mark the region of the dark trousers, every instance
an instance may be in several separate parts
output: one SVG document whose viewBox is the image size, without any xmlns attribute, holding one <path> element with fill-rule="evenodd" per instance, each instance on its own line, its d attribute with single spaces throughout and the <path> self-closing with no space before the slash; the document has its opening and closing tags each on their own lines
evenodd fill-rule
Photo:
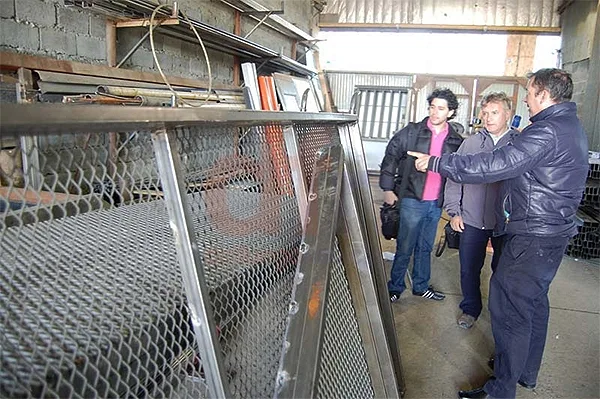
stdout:
<svg viewBox="0 0 600 399">
<path fill-rule="evenodd" d="M 520 380 L 528 384 L 536 384 L 546 340 L 549 314 L 548 290 L 560 264 L 568 241 L 568 237 L 541 237 L 518 235 L 510 235 L 505 238 L 505 243 L 498 266 L 491 279 L 489 305 L 493 335 L 495 342 L 495 357 L 494 372 L 496 379 L 488 381 L 483 389 L 493 398 L 514 398 L 516 394 L 516 383 Z"/>
<path fill-rule="evenodd" d="M 482 310 L 482 304 L 480 284 L 480 277 L 486 255 L 488 241 L 490 237 L 494 251 L 491 267 L 494 272 L 499 261 L 502 248 L 502 236 L 493 236 L 493 230 L 489 230 L 479 229 L 466 224 L 464 230 L 461 234 L 459 251 L 461 286 L 463 297 L 460 308 L 463 312 L 476 318 L 478 318 Z"/>
</svg>

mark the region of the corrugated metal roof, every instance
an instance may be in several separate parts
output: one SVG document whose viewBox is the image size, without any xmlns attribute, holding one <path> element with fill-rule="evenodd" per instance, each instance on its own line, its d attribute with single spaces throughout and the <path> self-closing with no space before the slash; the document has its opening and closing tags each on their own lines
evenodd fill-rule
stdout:
<svg viewBox="0 0 600 399">
<path fill-rule="evenodd" d="M 396 24 L 478 26 L 501 27 L 530 27 L 559 28 L 560 24 L 557 10 L 562 0 L 328 0 L 322 14 L 332 14 L 327 20 L 333 22 L 331 17 L 337 16 L 337 24 Z"/>
</svg>

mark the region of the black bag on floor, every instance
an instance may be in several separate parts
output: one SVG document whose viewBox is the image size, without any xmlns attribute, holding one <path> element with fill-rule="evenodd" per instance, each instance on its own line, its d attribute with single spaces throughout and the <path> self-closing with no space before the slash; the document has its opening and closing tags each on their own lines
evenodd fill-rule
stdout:
<svg viewBox="0 0 600 399">
<path fill-rule="evenodd" d="M 459 249 L 460 243 L 460 232 L 453 230 L 449 220 L 444 227 L 444 232 L 439 241 L 437 247 L 435 254 L 436 257 L 440 257 L 443 253 L 446 247 L 453 249 Z"/>
<path fill-rule="evenodd" d="M 400 216 L 398 207 L 397 206 L 397 201 L 392 205 L 385 203 L 381 206 L 380 211 L 381 224 L 382 234 L 387 240 L 394 239 L 397 237 Z"/>
</svg>

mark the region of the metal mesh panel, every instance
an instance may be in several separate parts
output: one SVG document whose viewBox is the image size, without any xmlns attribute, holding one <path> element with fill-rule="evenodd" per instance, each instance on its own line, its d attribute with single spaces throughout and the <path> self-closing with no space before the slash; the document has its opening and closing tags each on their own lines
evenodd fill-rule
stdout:
<svg viewBox="0 0 600 399">
<path fill-rule="evenodd" d="M 21 160 L 19 151 L 13 151 L 13 165 L 28 164 L 23 178 L 19 178 L 18 168 L 1 168 L 0 215 L 0 314 L 2 329 L 0 336 L 0 397 L 201 397 L 206 395 L 203 372 L 189 318 L 174 243 L 164 202 L 139 195 L 124 203 L 115 193 L 116 181 L 144 181 L 150 172 L 156 173 L 151 151 L 139 156 L 136 168 L 127 168 L 123 157 L 113 161 L 109 154 L 110 134 L 42 136 L 27 143 Z M 157 193 L 161 192 L 159 182 L 155 180 L 147 186 Z M 144 142 L 149 142 L 149 133 L 140 132 L 136 135 Z"/>
<path fill-rule="evenodd" d="M 203 364 L 192 325 L 173 234 L 155 159 L 155 146 L 149 131 L 0 138 L 3 157 L 0 161 L 0 323 L 0 397 L 150 397 L 197 398 L 209 396 Z M 209 294 L 209 311 L 215 318 L 228 391 L 234 397 L 270 397 L 274 394 L 302 233 L 287 151 L 280 125 L 249 126 L 219 123 L 177 128 L 169 138 L 175 137 L 175 156 L 181 160 L 192 225 Z M 323 342 L 319 396 L 372 397 L 373 392 L 339 248 L 336 243 Z M 307 121 L 295 125 L 305 183 L 308 187 L 318 149 L 340 142 L 336 125 Z"/>
<path fill-rule="evenodd" d="M 180 129 L 177 136 L 181 151 L 184 155 L 186 182 L 192 193 L 192 211 L 206 278 L 211 290 L 211 301 L 213 306 L 231 392 L 235 397 L 267 397 L 273 395 L 285 328 L 285 323 L 301 237 L 301 227 L 280 127 L 266 127 L 240 128 L 231 127 L 219 129 L 193 128 Z"/>
<path fill-rule="evenodd" d="M 374 396 L 358 326 L 342 261 L 338 243 L 336 238 L 334 246 L 331 264 L 330 280 L 323 336 L 323 344 L 317 393 L 319 398 L 346 397 L 370 398 Z M 325 146 L 339 143 L 339 135 L 336 126 L 328 128 L 308 126 L 296 126 L 303 164 L 302 166 L 308 185 L 312 177 L 316 151 Z"/>
<path fill-rule="evenodd" d="M 296 129 L 302 162 L 303 173 L 305 177 L 305 181 L 306 187 L 310 187 L 311 180 L 317 151 L 326 146 L 340 143 L 336 126 L 297 125 Z"/>
<path fill-rule="evenodd" d="M 355 314 L 338 243 L 336 238 L 331 265 L 330 281 L 323 339 L 322 356 L 320 366 L 319 380 L 317 386 L 317 398 L 373 398 L 374 394 Z"/>
</svg>

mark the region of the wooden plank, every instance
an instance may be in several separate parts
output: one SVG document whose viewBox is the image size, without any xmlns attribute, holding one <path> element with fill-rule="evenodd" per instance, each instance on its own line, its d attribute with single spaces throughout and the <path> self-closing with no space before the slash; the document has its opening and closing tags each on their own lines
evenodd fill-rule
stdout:
<svg viewBox="0 0 600 399">
<path fill-rule="evenodd" d="M 44 191 L 27 190 L 22 188 L 18 188 L 0 187 L 0 196 L 14 202 L 24 202 L 31 205 L 43 204 L 46 205 L 76 200 L 80 199 L 80 196 L 76 195 Z"/>
<path fill-rule="evenodd" d="M 36 70 L 42 70 L 92 76 L 96 76 L 137 81 L 157 83 L 163 84 L 164 82 L 160 74 L 109 67 L 62 60 L 46 57 L 34 56 L 9 52 L 0 52 L 0 66 L 5 69 L 17 70 L 21 67 Z M 177 77 L 168 77 L 169 81 L 172 85 L 197 88 L 208 88 L 208 80 L 192 79 Z M 213 82 L 213 88 L 230 90 L 240 88 L 234 85 L 217 83 Z"/>
<path fill-rule="evenodd" d="M 107 64 L 109 67 L 113 67 L 117 65 L 117 47 L 116 43 L 117 41 L 116 26 L 114 21 L 108 19 L 106 22 L 106 50 Z"/>
<path fill-rule="evenodd" d="M 532 72 L 537 38 L 536 36 L 528 35 L 521 35 L 521 44 L 519 50 L 519 55 L 516 73 L 516 76 L 525 76 L 527 73 Z"/>
<path fill-rule="evenodd" d="M 143 18 L 141 19 L 137 19 L 121 20 L 116 22 L 115 24 L 117 28 L 138 27 L 146 27 L 150 25 L 150 18 Z M 153 22 L 156 26 L 160 24 L 161 26 L 170 25 L 179 25 L 179 18 L 167 18 L 161 19 L 155 18 L 154 22 Z"/>
<path fill-rule="evenodd" d="M 504 76 L 524 76 L 533 69 L 533 60 L 535 52 L 536 36 L 526 35 L 509 35 L 507 41 Z"/>
<path fill-rule="evenodd" d="M 320 64 L 320 60 L 319 51 L 315 50 L 314 49 L 313 54 L 316 70 L 317 68 L 319 80 L 324 101 L 324 111 L 329 112 L 337 112 L 337 108 L 333 102 L 333 98 L 329 84 L 326 76 Z"/>
</svg>

